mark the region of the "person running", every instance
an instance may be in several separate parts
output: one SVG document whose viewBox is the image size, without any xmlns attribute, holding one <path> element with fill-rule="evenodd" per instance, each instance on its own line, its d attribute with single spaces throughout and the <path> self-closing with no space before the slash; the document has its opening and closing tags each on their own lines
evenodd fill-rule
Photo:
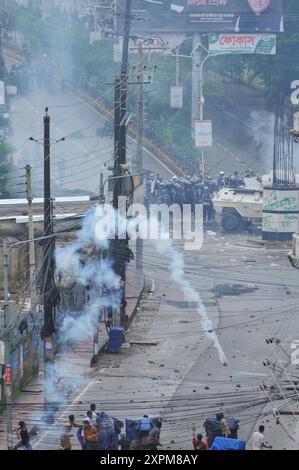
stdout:
<svg viewBox="0 0 299 470">
<path fill-rule="evenodd" d="M 20 421 L 18 424 L 19 428 L 16 431 L 17 436 L 21 441 L 23 447 L 24 445 L 25 449 L 26 450 L 33 450 L 32 446 L 30 442 L 30 437 L 29 433 L 27 429 L 26 423 L 24 421 Z"/>
<path fill-rule="evenodd" d="M 258 431 L 254 432 L 248 443 L 247 442 L 246 450 L 263 450 L 263 448 L 270 449 L 273 447 L 271 445 L 265 444 L 264 426 L 260 425 Z"/>
</svg>

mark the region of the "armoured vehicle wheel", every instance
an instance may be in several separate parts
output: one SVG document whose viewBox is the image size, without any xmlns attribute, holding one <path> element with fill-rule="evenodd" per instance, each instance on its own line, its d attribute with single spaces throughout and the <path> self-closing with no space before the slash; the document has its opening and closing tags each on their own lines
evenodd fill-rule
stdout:
<svg viewBox="0 0 299 470">
<path fill-rule="evenodd" d="M 222 227 L 227 231 L 237 231 L 240 227 L 241 229 L 241 218 L 236 214 L 232 212 L 230 212 L 222 215 Z"/>
</svg>

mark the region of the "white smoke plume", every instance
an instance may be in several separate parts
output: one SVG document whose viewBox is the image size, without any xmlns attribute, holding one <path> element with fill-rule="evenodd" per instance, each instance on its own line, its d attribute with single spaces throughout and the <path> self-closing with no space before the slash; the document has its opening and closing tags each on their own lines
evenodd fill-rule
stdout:
<svg viewBox="0 0 299 470">
<path fill-rule="evenodd" d="M 95 247 L 104 251 L 109 248 L 109 243 L 108 239 L 99 239 L 96 235 L 96 226 L 100 221 L 100 217 L 98 214 L 98 208 L 94 208 L 86 214 L 83 222 L 82 227 L 74 244 L 61 247 L 56 250 L 56 266 L 58 271 L 62 276 L 71 274 L 73 280 L 84 286 L 90 286 L 89 293 L 89 301 L 84 305 L 83 310 L 80 314 L 76 313 L 67 313 L 63 321 L 60 337 L 60 342 L 73 342 L 85 340 L 92 336 L 98 326 L 99 318 L 100 314 L 104 307 L 112 307 L 115 309 L 120 309 L 121 290 L 119 277 L 114 273 L 111 260 L 100 256 L 101 251 L 95 252 L 97 254 L 83 255 L 84 251 Z"/>
<path fill-rule="evenodd" d="M 197 304 L 197 308 L 200 318 L 201 325 L 207 337 L 213 344 L 217 351 L 219 358 L 223 365 L 227 365 L 227 359 L 218 339 L 217 335 L 213 329 L 212 321 L 209 318 L 203 302 L 199 294 L 185 277 L 184 268 L 185 267 L 183 255 L 176 250 L 171 239 L 167 240 L 165 230 L 156 219 L 150 222 L 152 223 L 160 225 L 159 230 L 164 232 L 163 240 L 154 244 L 157 251 L 167 257 L 169 261 L 169 269 L 172 279 L 181 289 L 184 295 L 184 300 L 188 302 L 192 302 Z"/>
<path fill-rule="evenodd" d="M 275 115 L 266 111 L 252 111 L 250 115 L 250 119 L 248 123 L 251 129 L 250 134 L 254 143 L 254 150 L 256 153 L 256 157 L 253 163 L 251 164 L 254 168 L 259 167 L 258 169 L 268 173 L 272 171 L 273 167 L 274 136 L 274 131 Z"/>
<path fill-rule="evenodd" d="M 78 234 L 76 241 L 66 245 L 57 247 L 55 255 L 57 272 L 63 285 L 67 284 L 74 285 L 79 284 L 88 288 L 88 298 L 84 303 L 81 311 L 71 311 L 67 309 L 59 313 L 61 325 L 58 335 L 58 340 L 61 352 L 66 354 L 69 347 L 74 347 L 76 343 L 91 339 L 97 331 L 103 311 L 109 307 L 119 312 L 121 303 L 122 287 L 120 279 L 113 271 L 112 260 L 106 255 L 109 248 L 109 241 L 105 239 L 101 240 L 97 238 L 95 227 L 99 220 L 96 206 L 86 214 L 81 229 Z M 61 407 L 67 404 L 67 395 L 84 381 L 80 371 L 73 368 L 70 374 L 69 364 L 59 360 L 59 364 L 50 364 L 45 372 L 44 384 L 45 394 L 55 403 Z"/>
<path fill-rule="evenodd" d="M 85 302 L 80 312 L 63 311 L 62 326 L 59 335 L 62 350 L 93 337 L 99 325 L 99 318 L 103 307 L 111 307 L 115 309 L 120 309 L 122 287 L 118 276 L 114 273 L 111 259 L 100 256 L 109 246 L 108 236 L 112 233 L 107 230 L 107 239 L 98 239 L 97 223 L 103 224 L 104 214 L 96 207 L 87 213 L 80 231 L 75 242 L 63 247 L 58 247 L 56 251 L 56 265 L 62 279 L 69 278 L 79 284 L 92 286 L 89 291 L 89 300 Z M 186 301 L 196 303 L 201 325 L 207 337 L 212 343 L 216 349 L 220 360 L 223 364 L 227 364 L 227 359 L 214 330 L 212 322 L 209 318 L 203 302 L 199 294 L 185 277 L 183 255 L 174 248 L 172 241 L 158 220 L 150 218 L 150 224 L 159 224 L 159 231 L 162 235 L 163 240 L 153 242 L 156 250 L 168 259 L 168 267 L 172 280 L 180 287 Z M 72 369 L 72 373 L 59 367 L 53 365 L 45 385 L 48 395 L 53 397 L 53 401 L 64 406 L 66 402 L 67 390 L 72 391 L 83 379 L 78 371 Z M 136 223 L 141 229 L 146 229 L 147 225 L 140 224 L 140 217 L 136 217 Z M 60 391 L 57 385 L 61 383 L 61 379 L 65 381 L 64 388 Z M 112 210 L 110 218 L 117 219 L 116 214 Z M 95 250 L 91 255 L 87 254 L 90 249 Z M 116 227 L 112 220 L 108 225 Z M 132 217 L 128 221 L 132 226 Z"/>
</svg>

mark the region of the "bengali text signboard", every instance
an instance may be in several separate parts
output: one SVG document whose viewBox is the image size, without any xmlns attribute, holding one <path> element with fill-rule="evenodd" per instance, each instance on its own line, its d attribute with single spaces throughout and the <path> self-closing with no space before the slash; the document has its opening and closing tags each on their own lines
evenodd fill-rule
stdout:
<svg viewBox="0 0 299 470">
<path fill-rule="evenodd" d="M 276 55 L 276 34 L 210 34 L 209 39 L 209 53 L 212 54 L 259 54 Z"/>
</svg>

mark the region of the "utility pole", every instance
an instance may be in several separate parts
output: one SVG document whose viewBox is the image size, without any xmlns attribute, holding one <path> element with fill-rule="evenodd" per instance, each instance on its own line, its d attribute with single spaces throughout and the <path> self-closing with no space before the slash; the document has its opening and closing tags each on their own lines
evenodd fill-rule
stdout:
<svg viewBox="0 0 299 470">
<path fill-rule="evenodd" d="M 34 234 L 33 211 L 33 203 L 32 205 L 33 200 L 32 191 L 32 169 L 30 165 L 26 165 L 26 187 L 28 206 L 28 229 L 29 249 L 29 271 L 30 275 L 31 295 L 31 307 L 35 305 L 36 299 L 36 293 L 35 270 L 35 248 L 33 238 L 34 240 Z"/>
<path fill-rule="evenodd" d="M 44 322 L 43 334 L 44 340 L 44 404 L 46 415 L 49 411 L 51 417 L 51 397 L 49 394 L 51 390 L 51 367 L 54 361 L 53 344 L 53 334 L 55 330 L 54 326 L 53 311 L 53 305 L 54 269 L 54 258 L 55 242 L 54 237 L 50 237 L 45 240 L 43 247 L 44 270 L 43 283 Z M 44 124 L 44 236 L 46 237 L 53 234 L 52 215 L 51 187 L 50 182 L 50 117 L 48 114 L 48 108 L 45 109 Z"/>
<path fill-rule="evenodd" d="M 192 66 L 192 115 L 191 120 L 192 118 L 191 126 L 193 139 L 194 137 L 195 121 L 200 119 L 200 90 L 201 86 L 200 82 L 201 76 L 201 67 L 202 57 L 203 53 L 200 46 L 201 44 L 201 35 L 197 33 L 194 33 L 193 38 L 193 43 Z"/>
<path fill-rule="evenodd" d="M 126 0 L 125 9 L 124 34 L 123 46 L 122 55 L 122 69 L 121 73 L 120 94 L 120 135 L 119 158 L 119 164 L 126 164 L 126 129 L 127 100 L 128 70 L 128 61 L 129 47 L 130 25 L 130 20 L 132 0 Z"/>
<path fill-rule="evenodd" d="M 3 55 L 2 42 L 2 34 L 3 26 L 2 22 L 4 17 L 3 12 L 3 3 L 0 9 L 0 80 L 3 81 L 4 81 L 5 75 L 5 64 Z"/>
<path fill-rule="evenodd" d="M 104 204 L 105 202 L 104 184 L 104 177 L 103 173 L 100 173 L 100 179 L 99 196 L 99 200 L 100 204 Z"/>
<path fill-rule="evenodd" d="M 143 50 L 143 45 L 142 41 L 138 41 L 138 64 L 137 91 L 137 155 L 136 170 L 137 174 L 141 174 L 143 185 L 143 142 L 144 120 L 144 68 L 143 61 L 144 57 Z M 144 239 L 137 237 L 136 242 L 136 268 L 142 272 L 143 266 L 143 240 Z"/>
<path fill-rule="evenodd" d="M 143 170 L 143 141 L 144 119 L 144 88 L 143 84 L 144 80 L 143 52 L 142 41 L 139 41 L 138 46 L 138 68 L 139 66 L 137 81 L 137 128 L 138 132 L 137 137 L 137 155 L 136 170 L 139 175 Z"/>
<path fill-rule="evenodd" d="M 7 331 L 5 341 L 5 384 L 4 388 L 5 392 L 4 397 L 5 395 L 6 416 L 7 424 L 7 449 L 12 451 L 13 447 L 13 435 L 12 412 L 12 392 L 11 387 L 12 383 L 11 362 L 10 340 L 11 334 L 10 328 L 9 309 L 9 299 L 8 276 L 8 268 L 9 264 L 8 251 L 7 241 L 5 238 L 3 241 L 3 277 L 4 299 L 4 326 Z"/>
<path fill-rule="evenodd" d="M 130 20 L 132 0 L 126 0 L 124 16 L 124 31 L 121 72 L 120 79 L 116 79 L 115 86 L 115 119 L 114 128 L 115 132 L 114 145 L 114 164 L 113 175 L 114 179 L 113 194 L 113 206 L 117 211 L 119 208 L 119 197 L 126 195 L 124 184 L 124 166 L 126 163 L 126 134 L 127 130 L 126 126 L 127 108 L 128 65 L 129 42 L 130 32 Z M 116 274 L 120 276 L 122 283 L 122 297 L 120 311 L 120 317 L 115 319 L 116 326 L 124 324 L 126 305 L 125 287 L 126 279 L 126 266 L 128 259 L 129 250 L 127 237 L 119 239 L 117 235 L 112 244 L 112 255 L 114 258 L 114 267 Z"/>
<path fill-rule="evenodd" d="M 204 104 L 203 93 L 203 76 L 202 72 L 203 68 L 203 64 L 208 57 L 203 58 L 201 35 L 196 32 L 193 36 L 193 43 L 192 66 L 192 130 L 192 135 L 195 140 L 195 120 L 203 120 L 203 108 Z M 204 152 L 202 149 L 200 152 L 201 171 L 203 180 L 204 180 Z"/>
</svg>

